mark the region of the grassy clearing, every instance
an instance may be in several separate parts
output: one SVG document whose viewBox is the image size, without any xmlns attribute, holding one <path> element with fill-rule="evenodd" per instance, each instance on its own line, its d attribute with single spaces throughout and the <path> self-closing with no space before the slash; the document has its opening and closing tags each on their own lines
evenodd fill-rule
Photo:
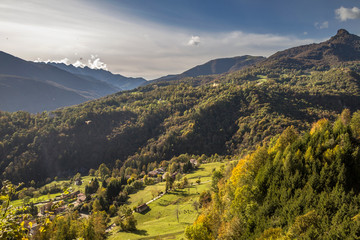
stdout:
<svg viewBox="0 0 360 240">
<path fill-rule="evenodd" d="M 60 195 L 63 193 L 61 191 L 60 193 L 48 194 L 38 196 L 30 199 L 29 202 L 37 203 L 52 200 L 54 200 L 56 196 Z M 78 191 L 78 190 L 83 193 L 85 192 L 85 187 L 88 182 L 95 177 L 89 176 L 84 176 L 83 178 L 82 176 L 83 184 L 79 186 L 78 186 L 74 184 L 70 185 L 69 189 L 72 191 Z M 55 185 L 62 186 L 64 186 L 67 182 L 67 184 L 71 181 L 67 180 L 58 180 L 56 181 L 52 181 L 52 182 L 45 185 L 46 187 L 50 188 Z M 15 207 L 23 205 L 23 201 L 24 200 L 20 199 L 19 200 L 15 200 L 11 202 L 11 205 L 15 206 Z"/>
<path fill-rule="evenodd" d="M 135 213 L 135 217 L 138 223 L 136 232 L 131 233 L 125 232 L 121 232 L 118 227 L 115 227 L 109 239 L 111 240 L 138 239 L 180 239 L 184 238 L 184 229 L 195 221 L 199 213 L 195 209 L 193 205 L 193 201 L 198 201 L 199 194 L 203 191 L 209 189 L 211 184 L 211 176 L 213 168 L 220 168 L 220 166 L 225 164 L 216 162 L 201 165 L 201 166 L 198 170 L 186 175 L 190 183 L 194 183 L 191 187 L 174 191 L 167 194 L 161 198 L 149 204 L 151 210 L 143 214 Z M 128 203 L 130 207 L 135 206 L 141 202 L 146 202 L 152 199 L 152 190 L 156 189 L 162 191 L 165 189 L 165 183 L 163 182 L 150 186 L 146 186 L 143 190 L 131 195 Z M 200 186 L 195 183 L 199 176 L 201 181 Z"/>
</svg>

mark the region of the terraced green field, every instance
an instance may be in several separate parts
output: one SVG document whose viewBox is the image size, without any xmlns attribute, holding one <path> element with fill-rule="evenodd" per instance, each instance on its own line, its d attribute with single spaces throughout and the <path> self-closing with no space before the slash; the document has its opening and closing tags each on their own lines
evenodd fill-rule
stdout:
<svg viewBox="0 0 360 240">
<path fill-rule="evenodd" d="M 194 201 L 198 201 L 199 195 L 202 191 L 209 189 L 211 184 L 211 176 L 213 168 L 221 168 L 219 167 L 225 163 L 215 163 L 204 164 L 197 170 L 192 173 L 185 175 L 192 184 L 189 188 L 179 189 L 166 194 L 159 199 L 149 204 L 150 209 L 151 210 L 143 214 L 137 213 L 134 214 L 138 224 L 137 226 L 138 230 L 132 233 L 128 232 L 121 232 L 117 226 L 112 230 L 112 234 L 109 239 L 113 240 L 142 239 L 180 239 L 184 238 L 184 231 L 186 227 L 194 222 L 200 212 L 196 211 L 193 205 Z M 165 183 L 163 182 L 151 186 L 147 186 L 142 190 L 134 194 L 130 195 L 129 204 L 132 207 L 144 202 L 147 202 L 152 199 L 152 191 L 155 190 L 165 191 Z M 200 177 L 201 182 L 199 186 L 196 184 L 196 180 Z"/>
</svg>

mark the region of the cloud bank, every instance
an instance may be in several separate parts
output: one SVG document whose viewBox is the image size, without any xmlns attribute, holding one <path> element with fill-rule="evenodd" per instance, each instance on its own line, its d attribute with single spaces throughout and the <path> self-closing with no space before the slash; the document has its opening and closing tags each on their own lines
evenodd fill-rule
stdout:
<svg viewBox="0 0 360 240">
<path fill-rule="evenodd" d="M 65 58 L 60 60 L 50 60 L 50 59 L 42 61 L 40 57 L 33 61 L 35 62 L 54 63 L 62 63 L 66 65 L 72 65 L 76 67 L 85 68 L 83 67 L 88 67 L 92 69 L 97 69 L 108 70 L 106 64 L 100 60 L 100 58 L 96 55 L 91 55 L 89 59 L 84 64 L 81 60 L 83 59 L 78 59 L 74 62 L 72 62 L 69 58 Z"/>
<path fill-rule="evenodd" d="M 360 9 L 356 7 L 350 8 L 346 8 L 342 6 L 338 9 L 335 10 L 336 18 L 340 20 L 341 21 L 346 21 L 350 19 L 351 20 L 355 19 L 359 19 L 360 17 Z"/>
</svg>

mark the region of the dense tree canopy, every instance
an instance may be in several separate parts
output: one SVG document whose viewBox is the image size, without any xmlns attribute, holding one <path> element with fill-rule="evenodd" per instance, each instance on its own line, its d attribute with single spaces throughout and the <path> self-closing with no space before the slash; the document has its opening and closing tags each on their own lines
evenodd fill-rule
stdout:
<svg viewBox="0 0 360 240">
<path fill-rule="evenodd" d="M 0 112 L 0 164 L 1 178 L 18 182 L 43 181 L 48 177 L 73 175 L 78 172 L 85 174 L 91 168 L 97 168 L 102 163 L 106 163 L 109 167 L 141 169 L 151 163 L 167 160 L 184 153 L 201 155 L 246 153 L 263 140 L 268 141 L 287 127 L 293 125 L 295 129 L 302 130 L 310 126 L 312 122 L 324 117 L 332 119 L 346 107 L 355 112 L 360 97 L 358 67 L 354 65 L 346 68 L 336 68 L 326 71 L 306 71 L 282 69 L 250 68 L 226 75 L 189 78 L 171 82 L 160 82 L 148 85 L 135 90 L 123 92 L 76 106 L 34 115 L 22 111 L 14 113 Z"/>
<path fill-rule="evenodd" d="M 359 219 L 360 207 L 360 164 L 359 139 L 356 128 L 359 123 L 358 111 L 351 116 L 346 109 L 334 123 L 326 119 L 322 119 L 314 123 L 310 131 L 302 134 L 297 134 L 293 127 L 289 127 L 278 137 L 265 146 L 258 147 L 253 153 L 239 160 L 230 177 L 225 176 L 223 180 L 218 181 L 218 189 L 213 191 L 211 204 L 191 227 L 186 230 L 189 239 L 198 239 L 194 236 L 205 235 L 210 239 L 358 239 L 360 235 L 360 224 Z"/>
</svg>

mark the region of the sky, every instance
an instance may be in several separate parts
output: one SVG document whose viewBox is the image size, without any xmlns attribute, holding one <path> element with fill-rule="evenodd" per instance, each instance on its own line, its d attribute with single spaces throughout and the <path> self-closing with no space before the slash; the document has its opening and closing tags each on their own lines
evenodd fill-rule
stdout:
<svg viewBox="0 0 360 240">
<path fill-rule="evenodd" d="M 143 77 L 149 80 L 170 74 L 180 73 L 212 59 L 245 55 L 266 56 L 287 48 L 310 43 L 323 41 L 336 34 L 338 29 L 343 28 L 356 35 L 360 35 L 360 0 L 221 0 L 60 0 L 0 0 L 0 50 L 30 61 L 52 61 L 104 69 L 130 77 Z"/>
</svg>

